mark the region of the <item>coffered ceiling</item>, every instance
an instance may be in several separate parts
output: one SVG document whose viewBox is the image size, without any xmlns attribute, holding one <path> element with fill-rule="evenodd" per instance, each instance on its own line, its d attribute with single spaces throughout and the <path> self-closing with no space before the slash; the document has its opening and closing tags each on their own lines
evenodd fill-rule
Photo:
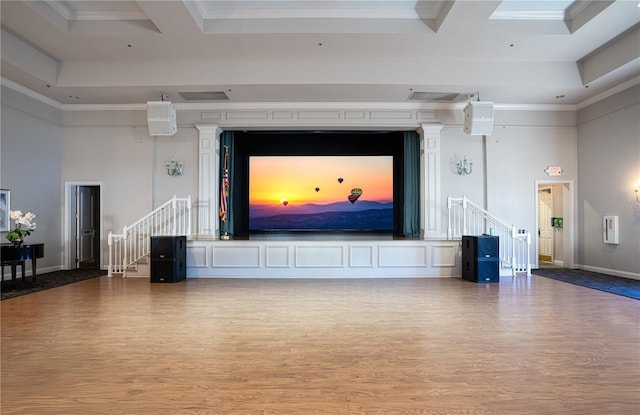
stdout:
<svg viewBox="0 0 640 415">
<path fill-rule="evenodd" d="M 597 1 L 545 0 L 534 1 L 432 0 L 269 0 L 43 1 L 4 0 L 0 2 L 2 29 L 2 80 L 5 85 L 33 90 L 62 104 L 128 104 L 159 100 L 163 93 L 173 102 L 384 102 L 395 103 L 411 101 L 449 103 L 478 98 L 506 104 L 564 104 L 583 105 L 607 92 L 640 83 L 640 9 L 638 0 Z"/>
</svg>

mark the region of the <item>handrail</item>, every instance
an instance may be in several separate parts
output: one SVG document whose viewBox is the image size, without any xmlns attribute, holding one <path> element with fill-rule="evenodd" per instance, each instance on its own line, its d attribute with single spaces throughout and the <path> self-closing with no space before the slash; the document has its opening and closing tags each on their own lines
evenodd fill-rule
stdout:
<svg viewBox="0 0 640 415">
<path fill-rule="evenodd" d="M 182 235 L 191 236 L 191 197 L 181 198 L 173 197 L 173 198 L 128 226 L 124 226 L 121 234 L 108 233 L 109 258 L 108 275 L 111 276 L 115 273 L 121 273 L 125 276 L 128 269 L 147 257 L 150 253 L 151 236 L 169 236 Z"/>
<path fill-rule="evenodd" d="M 531 276 L 530 252 L 531 236 L 529 232 L 517 229 L 514 225 L 509 225 L 495 217 L 487 211 L 463 196 L 459 198 L 447 197 L 448 218 L 447 239 L 461 239 L 463 235 L 475 235 L 488 234 L 498 236 L 500 243 L 500 261 L 504 267 L 510 267 L 514 276 L 519 272 L 526 272 L 527 276 Z"/>
</svg>

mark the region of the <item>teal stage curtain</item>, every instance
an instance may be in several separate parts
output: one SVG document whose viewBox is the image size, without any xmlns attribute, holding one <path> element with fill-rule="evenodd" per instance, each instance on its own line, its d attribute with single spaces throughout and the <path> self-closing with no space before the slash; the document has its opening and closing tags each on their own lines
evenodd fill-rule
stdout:
<svg viewBox="0 0 640 415">
<path fill-rule="evenodd" d="M 406 238 L 420 238 L 420 145 L 418 132 L 412 131 L 408 131 L 404 133 L 404 210 L 403 233 Z"/>
</svg>

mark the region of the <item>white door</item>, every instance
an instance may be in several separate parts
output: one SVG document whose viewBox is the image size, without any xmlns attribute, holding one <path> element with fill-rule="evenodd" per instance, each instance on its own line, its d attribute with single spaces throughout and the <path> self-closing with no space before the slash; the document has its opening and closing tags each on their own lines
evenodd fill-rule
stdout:
<svg viewBox="0 0 640 415">
<path fill-rule="evenodd" d="M 539 261 L 553 263 L 554 241 L 554 229 L 551 224 L 553 208 L 551 188 L 538 188 L 538 201 L 539 223 L 538 237 L 539 257 Z"/>
<path fill-rule="evenodd" d="M 77 186 L 76 195 L 76 209 L 77 232 L 76 236 L 77 244 L 77 266 L 89 263 L 93 264 L 96 260 L 95 243 L 96 231 L 95 226 L 96 220 L 95 216 L 96 200 L 96 193 L 93 187 L 87 186 Z"/>
</svg>

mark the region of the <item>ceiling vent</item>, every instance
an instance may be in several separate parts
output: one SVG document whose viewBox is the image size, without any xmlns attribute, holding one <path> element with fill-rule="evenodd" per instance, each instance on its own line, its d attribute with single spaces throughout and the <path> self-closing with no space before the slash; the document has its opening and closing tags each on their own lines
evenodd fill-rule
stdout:
<svg viewBox="0 0 640 415">
<path fill-rule="evenodd" d="M 467 94 L 444 92 L 425 92 L 413 91 L 408 98 L 408 101 L 435 102 L 449 103 L 460 102 L 467 100 L 473 97 L 473 94 Z"/>
<path fill-rule="evenodd" d="M 225 92 L 219 91 L 214 92 L 179 92 L 179 96 L 180 95 L 187 101 L 228 101 L 229 99 Z"/>
</svg>

